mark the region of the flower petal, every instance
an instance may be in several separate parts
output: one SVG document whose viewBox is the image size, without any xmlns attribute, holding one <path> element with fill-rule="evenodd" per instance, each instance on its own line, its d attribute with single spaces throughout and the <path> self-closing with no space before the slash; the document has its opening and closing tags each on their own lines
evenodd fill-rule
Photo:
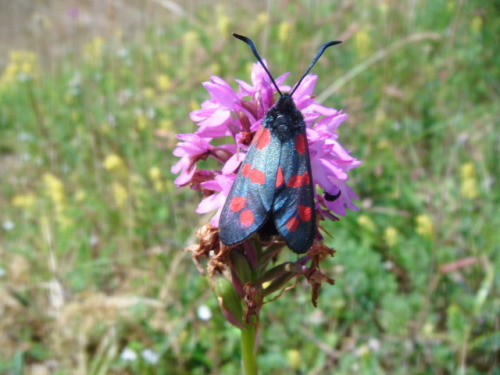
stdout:
<svg viewBox="0 0 500 375">
<path fill-rule="evenodd" d="M 231 119 L 231 112 L 227 110 L 218 109 L 207 119 L 198 123 L 200 129 L 195 134 L 201 137 L 205 136 L 209 136 L 214 138 L 226 136 L 231 134 L 229 129 L 228 124 Z"/>
</svg>

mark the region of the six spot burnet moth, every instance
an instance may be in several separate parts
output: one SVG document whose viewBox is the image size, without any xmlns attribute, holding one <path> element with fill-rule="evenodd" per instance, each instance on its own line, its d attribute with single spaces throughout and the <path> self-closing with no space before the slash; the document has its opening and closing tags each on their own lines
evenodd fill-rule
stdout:
<svg viewBox="0 0 500 375">
<path fill-rule="evenodd" d="M 248 44 L 253 53 L 266 72 L 280 96 L 278 102 L 267 113 L 262 124 L 255 135 L 224 205 L 219 222 L 219 233 L 221 241 L 228 246 L 241 243 L 257 231 L 262 237 L 267 238 L 278 233 L 283 237 L 287 245 L 296 253 L 304 253 L 311 248 L 317 231 L 314 198 L 314 192 L 305 123 L 303 116 L 294 103 L 292 96 L 306 76 L 326 49 L 342 42 L 333 41 L 323 44 L 303 76 L 289 93 L 282 93 L 260 57 L 253 42 L 249 38 L 236 34 L 232 35 Z M 330 195 L 326 198 L 333 200 L 339 197 Z"/>
</svg>

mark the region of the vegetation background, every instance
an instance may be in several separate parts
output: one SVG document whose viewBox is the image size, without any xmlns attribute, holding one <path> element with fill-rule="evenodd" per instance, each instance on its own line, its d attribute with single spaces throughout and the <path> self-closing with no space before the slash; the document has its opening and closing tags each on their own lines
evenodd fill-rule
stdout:
<svg viewBox="0 0 500 375">
<path fill-rule="evenodd" d="M 277 1 L 232 2 L 151 0 L 13 1 L 0 0 L 0 374 L 237 374 L 240 370 L 238 331 L 225 322 L 207 283 L 182 249 L 195 242 L 194 231 L 210 219 L 193 212 L 200 198 L 194 191 L 175 189 L 171 172 L 176 134 L 196 129 L 187 115 L 208 97 L 201 83 L 215 74 L 234 84 L 234 79 L 250 80 L 249 69 L 254 59 L 246 47 L 230 35 L 236 32 L 253 37 L 275 76 L 291 70 L 290 83 L 299 78 L 322 42 L 338 38 L 345 43 L 324 55 L 313 71 L 320 76 L 316 93 L 323 104 L 348 111 L 350 120 L 340 128 L 341 140 L 364 164 L 352 173 L 351 185 L 360 196 L 359 211 L 326 226 L 333 236 L 326 242 L 339 251 L 329 263 L 336 285 L 323 288 L 317 310 L 309 302 L 309 289 L 305 283 L 264 308 L 259 362 L 263 374 L 499 374 L 500 335 L 499 270 L 499 185 L 500 3 L 496 1 L 435 0 Z"/>
</svg>

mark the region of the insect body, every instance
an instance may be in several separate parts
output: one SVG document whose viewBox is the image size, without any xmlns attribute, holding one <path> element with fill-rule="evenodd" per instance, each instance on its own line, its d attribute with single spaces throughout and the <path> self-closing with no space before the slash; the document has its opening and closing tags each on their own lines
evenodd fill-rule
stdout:
<svg viewBox="0 0 500 375">
<path fill-rule="evenodd" d="M 304 118 L 292 99 L 292 95 L 327 47 L 341 42 L 330 42 L 323 45 L 305 73 L 289 94 L 282 94 L 259 56 L 252 41 L 245 37 L 233 33 L 233 36 L 246 42 L 269 76 L 280 95 L 278 102 L 267 113 L 261 126 L 256 133 L 225 203 L 219 220 L 219 233 L 221 241 L 227 245 L 233 245 L 243 241 L 256 232 L 266 236 L 279 233 L 291 249 L 297 253 L 305 253 L 312 245 L 317 232 L 314 198 L 314 191 Z"/>
</svg>

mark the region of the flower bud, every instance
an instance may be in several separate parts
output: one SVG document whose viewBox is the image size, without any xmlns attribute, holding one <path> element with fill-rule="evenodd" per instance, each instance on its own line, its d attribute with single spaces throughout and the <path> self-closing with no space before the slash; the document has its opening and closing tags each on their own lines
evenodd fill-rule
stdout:
<svg viewBox="0 0 500 375">
<path fill-rule="evenodd" d="M 263 282 L 267 281 L 271 281 L 276 279 L 286 274 L 292 273 L 295 274 L 299 274 L 303 273 L 303 267 L 297 263 L 287 262 L 279 265 L 265 272 L 260 279 Z"/>
<path fill-rule="evenodd" d="M 251 281 L 252 277 L 252 272 L 249 264 L 247 259 L 241 252 L 237 251 L 232 251 L 230 254 L 231 259 L 234 270 L 237 276 L 241 282 L 243 284 L 249 281 Z"/>
<path fill-rule="evenodd" d="M 243 321 L 242 322 L 243 310 L 241 300 L 237 293 L 235 291 L 231 283 L 227 279 L 220 277 L 215 280 L 214 285 L 214 291 L 216 295 L 221 309 L 227 321 L 233 325 L 241 329 L 245 328 Z"/>
<path fill-rule="evenodd" d="M 264 290 L 264 295 L 267 296 L 279 290 L 284 288 L 289 281 L 294 277 L 297 276 L 296 274 L 291 272 L 286 272 L 288 273 L 284 273 L 280 276 L 273 280 L 269 286 Z"/>
</svg>

